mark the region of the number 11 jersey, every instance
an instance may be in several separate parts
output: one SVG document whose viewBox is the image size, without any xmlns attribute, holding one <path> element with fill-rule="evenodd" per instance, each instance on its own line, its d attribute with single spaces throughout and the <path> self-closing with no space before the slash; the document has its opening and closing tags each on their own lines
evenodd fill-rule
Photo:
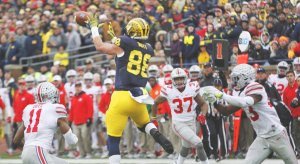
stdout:
<svg viewBox="0 0 300 164">
<path fill-rule="evenodd" d="M 49 150 L 51 147 L 52 142 L 54 134 L 56 133 L 57 125 L 57 119 L 63 117 L 67 117 L 67 112 L 64 106 L 60 104 L 40 103 L 36 103 L 38 104 L 33 104 L 27 105 L 25 109 L 23 111 L 23 115 L 22 119 L 25 127 L 24 135 L 25 141 L 24 147 L 29 146 L 39 146 L 45 149 Z"/>
<path fill-rule="evenodd" d="M 194 98 L 198 95 L 200 88 L 197 82 L 190 82 L 188 83 L 187 83 L 183 92 L 181 92 L 176 88 L 172 85 L 165 85 L 161 90 L 161 91 L 160 95 L 166 98 L 167 99 L 171 109 L 172 119 L 172 120 L 177 121 L 183 121 L 181 122 L 191 121 L 195 120 L 196 116 L 195 106 L 197 105 L 194 99 Z"/>
</svg>

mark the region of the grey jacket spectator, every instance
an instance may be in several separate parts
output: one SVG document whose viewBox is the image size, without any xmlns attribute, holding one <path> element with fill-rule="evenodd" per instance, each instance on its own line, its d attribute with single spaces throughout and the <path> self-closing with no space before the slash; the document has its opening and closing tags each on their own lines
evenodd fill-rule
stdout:
<svg viewBox="0 0 300 164">
<path fill-rule="evenodd" d="M 79 34 L 75 29 L 75 28 L 76 25 L 72 23 L 69 24 L 68 25 L 67 30 L 68 32 L 66 33 L 67 41 L 67 46 L 66 50 L 70 50 L 79 48 L 81 45 L 81 39 Z"/>
<path fill-rule="evenodd" d="M 56 27 L 58 28 L 55 28 L 53 34 L 50 38 L 47 43 L 47 46 L 51 48 L 51 53 L 56 52 L 57 52 L 58 48 L 61 46 L 62 46 L 66 47 L 67 43 L 67 39 L 64 33 L 61 32 L 61 28 L 60 27 Z"/>
</svg>

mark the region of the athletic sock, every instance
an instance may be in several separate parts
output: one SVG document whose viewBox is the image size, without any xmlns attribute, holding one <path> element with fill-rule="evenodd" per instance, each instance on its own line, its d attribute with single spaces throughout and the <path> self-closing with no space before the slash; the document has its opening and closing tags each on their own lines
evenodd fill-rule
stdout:
<svg viewBox="0 0 300 164">
<path fill-rule="evenodd" d="M 120 164 L 121 158 L 121 156 L 119 155 L 113 155 L 109 157 L 109 163 L 112 164 Z"/>
<path fill-rule="evenodd" d="M 183 164 L 185 159 L 187 158 L 185 157 L 183 157 L 179 154 L 178 158 L 176 162 L 178 162 L 175 164 Z"/>
</svg>

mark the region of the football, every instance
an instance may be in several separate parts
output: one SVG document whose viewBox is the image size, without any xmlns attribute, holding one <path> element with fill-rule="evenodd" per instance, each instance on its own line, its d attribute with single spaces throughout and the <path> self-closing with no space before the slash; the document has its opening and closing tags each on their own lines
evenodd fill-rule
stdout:
<svg viewBox="0 0 300 164">
<path fill-rule="evenodd" d="M 87 22 L 89 18 L 89 13 L 88 13 L 84 11 L 78 11 L 80 12 L 76 12 L 75 15 L 75 20 L 78 25 L 86 27 Z"/>
</svg>

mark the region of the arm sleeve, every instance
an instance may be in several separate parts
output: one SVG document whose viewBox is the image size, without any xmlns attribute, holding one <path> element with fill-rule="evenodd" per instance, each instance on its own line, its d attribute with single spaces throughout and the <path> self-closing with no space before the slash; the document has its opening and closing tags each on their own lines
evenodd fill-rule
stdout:
<svg viewBox="0 0 300 164">
<path fill-rule="evenodd" d="M 228 104 L 229 104 L 234 106 L 243 108 L 254 105 L 254 99 L 252 97 L 248 96 L 244 97 L 232 96 L 225 94 L 224 93 L 223 98 Z"/>
<path fill-rule="evenodd" d="M 67 112 L 66 108 L 62 105 L 60 105 L 60 104 L 56 106 L 55 111 L 57 115 L 57 118 L 66 117 L 67 117 Z"/>
</svg>

